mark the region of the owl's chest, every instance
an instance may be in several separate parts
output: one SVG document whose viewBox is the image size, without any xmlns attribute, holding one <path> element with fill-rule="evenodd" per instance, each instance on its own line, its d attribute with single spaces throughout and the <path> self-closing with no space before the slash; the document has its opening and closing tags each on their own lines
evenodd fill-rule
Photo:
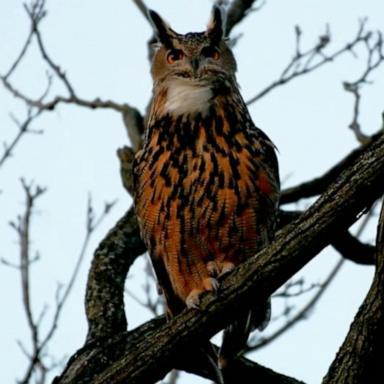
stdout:
<svg viewBox="0 0 384 384">
<path fill-rule="evenodd" d="M 245 133 L 240 131 L 231 136 L 225 134 L 226 122 L 219 119 L 209 125 L 209 130 L 204 125 L 204 121 L 196 120 L 188 124 L 180 124 L 178 131 L 155 131 L 149 139 L 136 160 L 135 170 L 136 180 L 136 209 L 146 227 L 151 227 L 157 223 L 166 222 L 181 215 L 188 218 L 192 217 L 194 221 L 205 222 L 212 217 L 216 220 L 227 220 L 250 205 L 256 206 L 255 200 L 258 181 L 260 156 L 260 149 L 256 143 L 247 138 Z M 192 221 L 188 219 L 187 224 Z"/>
</svg>

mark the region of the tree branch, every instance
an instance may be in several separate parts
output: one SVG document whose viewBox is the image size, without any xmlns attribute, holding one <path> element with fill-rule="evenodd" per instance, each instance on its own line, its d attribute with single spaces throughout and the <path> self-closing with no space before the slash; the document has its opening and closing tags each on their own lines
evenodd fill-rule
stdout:
<svg viewBox="0 0 384 384">
<path fill-rule="evenodd" d="M 303 52 L 301 49 L 301 41 L 302 31 L 297 25 L 295 28 L 295 34 L 296 42 L 295 53 L 293 57 L 286 67 L 282 71 L 278 79 L 274 81 L 269 85 L 260 91 L 253 97 L 247 101 L 247 105 L 251 105 L 277 88 L 288 83 L 298 77 L 308 74 L 325 65 L 332 62 L 339 57 L 347 53 L 353 53 L 353 49 L 363 43 L 365 47 L 372 38 L 372 33 L 369 31 L 365 31 L 365 26 L 366 20 L 361 20 L 358 31 L 354 39 L 346 44 L 342 47 L 329 54 L 325 52 L 331 41 L 331 37 L 328 25 L 324 34 L 320 36 L 317 43 L 311 48 Z"/>
<path fill-rule="evenodd" d="M 378 231 L 376 244 L 377 248 L 376 258 L 377 263 L 375 276 L 371 287 L 351 326 L 348 334 L 343 344 L 339 350 L 322 383 L 327 384 L 352 383 L 377 383 L 383 381 L 384 377 L 382 369 L 382 357 L 384 353 L 384 313 L 383 309 L 384 305 L 384 204 L 383 204 L 379 221 Z"/>
<path fill-rule="evenodd" d="M 348 230 L 335 231 L 337 232 L 330 239 L 330 243 L 340 254 L 343 258 L 354 262 L 358 264 L 367 265 L 375 265 L 375 247 L 369 244 L 363 243 L 357 238 L 351 234 Z M 279 230 L 299 217 L 304 213 L 300 211 L 286 211 L 280 210 L 279 217 Z"/>
<path fill-rule="evenodd" d="M 367 60 L 366 67 L 360 77 L 353 82 L 349 82 L 345 81 L 343 84 L 345 90 L 353 95 L 354 99 L 353 110 L 353 117 L 349 127 L 354 133 L 358 141 L 363 144 L 367 142 L 370 138 L 362 132 L 360 122 L 359 124 L 361 97 L 361 90 L 363 86 L 369 83 L 368 77 L 384 62 L 383 43 L 382 33 L 379 31 L 375 34 L 372 33 L 372 38 L 368 38 L 364 41 L 367 52 Z"/>
<path fill-rule="evenodd" d="M 129 377 L 130 383 L 147 383 L 156 381 L 165 375 L 172 367 L 175 356 L 181 356 L 183 348 L 193 340 L 207 339 L 232 321 L 237 312 L 246 307 L 251 299 L 264 300 L 328 244 L 330 236 L 335 230 L 347 229 L 372 203 L 384 193 L 384 186 L 382 182 L 384 175 L 384 138 L 382 134 L 368 145 L 358 158 L 349 165 L 335 182 L 312 207 L 307 210 L 301 218 L 279 232 L 274 243 L 231 273 L 222 283 L 218 299 L 209 294 L 202 298 L 202 309 L 185 311 L 168 323 L 161 325 L 155 320 L 143 326 L 146 330 L 144 334 L 136 330 L 130 333 L 131 342 L 124 341 L 124 350 L 119 350 L 119 356 L 113 355 L 103 356 L 107 364 L 100 365 L 100 356 L 94 351 L 84 354 L 80 352 L 70 362 L 62 376 L 55 383 L 103 383 L 107 382 L 124 383 Z M 98 332 L 104 336 L 113 333 L 113 328 L 101 317 L 88 319 L 91 326 L 99 330 L 104 323 L 109 328 L 109 332 Z M 98 306 L 104 289 L 109 289 L 106 283 L 101 290 L 97 282 L 92 283 L 92 273 L 89 280 L 88 290 L 98 290 L 94 304 Z M 109 303 L 105 303 L 104 311 L 108 314 L 110 307 Z M 104 338 L 103 346 L 104 351 L 109 342 Z M 104 251 L 114 249 L 107 246 Z M 121 325 L 116 332 L 122 330 Z M 115 342 L 120 339 L 116 335 Z"/>
<path fill-rule="evenodd" d="M 15 229 L 19 237 L 20 253 L 20 268 L 22 288 L 23 307 L 26 315 L 27 321 L 31 334 L 32 351 L 30 355 L 30 361 L 27 369 L 20 383 L 28 383 L 40 359 L 40 344 L 38 323 L 35 319 L 33 314 L 31 301 L 30 278 L 30 232 L 30 225 L 36 199 L 45 193 L 46 189 L 39 186 L 34 187 L 32 183 L 28 184 L 23 178 L 21 181 L 24 191 L 26 200 L 25 205 L 26 206 L 24 216 L 19 216 L 17 224 L 14 222 L 10 222 L 11 226 Z"/>
<path fill-rule="evenodd" d="M 3 166 L 7 159 L 13 156 L 12 155 L 14 150 L 17 145 L 26 134 L 31 133 L 35 134 L 39 134 L 42 132 L 30 129 L 31 123 L 37 119 L 41 112 L 38 110 L 37 112 L 33 113 L 31 109 L 28 109 L 28 113 L 26 119 L 22 123 L 12 116 L 12 120 L 14 121 L 18 128 L 18 132 L 9 144 L 4 142 L 3 145 L 4 151 L 0 158 L 0 168 Z"/>
<path fill-rule="evenodd" d="M 80 266 L 84 256 L 90 239 L 95 230 L 110 211 L 114 203 L 106 203 L 104 211 L 97 219 L 95 219 L 90 199 L 88 202 L 87 215 L 87 229 L 85 238 L 78 259 L 68 283 L 65 287 L 64 293 L 61 295 L 60 290 L 64 286 L 59 286 L 56 293 L 56 305 L 45 335 L 42 335 L 41 327 L 42 321 L 47 313 L 48 305 L 45 305 L 38 316 L 33 316 L 32 297 L 30 286 L 31 276 L 30 267 L 33 262 L 39 259 L 39 255 L 33 258 L 31 257 L 30 242 L 30 234 L 31 220 L 35 208 L 36 200 L 45 193 L 46 189 L 29 183 L 22 179 L 22 185 L 25 195 L 26 200 L 25 207 L 25 212 L 22 216 L 18 216 L 18 221 L 9 223 L 17 233 L 19 238 L 20 250 L 20 264 L 14 267 L 20 271 L 22 284 L 23 307 L 26 314 L 27 321 L 31 334 L 31 352 L 28 352 L 26 347 L 20 342 L 18 343 L 23 352 L 28 357 L 28 364 L 20 384 L 29 384 L 34 376 L 37 382 L 43 384 L 46 378 L 46 374 L 52 369 L 52 365 L 46 364 L 47 356 L 47 346 L 56 332 L 61 314 L 76 280 Z M 36 375 L 40 375 L 39 379 Z"/>
<path fill-rule="evenodd" d="M 344 264 L 346 259 L 345 255 L 355 254 L 360 250 L 357 248 L 352 251 L 350 250 L 341 255 L 345 258 L 340 259 L 332 269 L 323 283 L 319 285 L 319 289 L 308 302 L 308 303 L 301 308 L 293 317 L 288 320 L 278 329 L 271 334 L 254 340 L 250 340 L 247 352 L 256 350 L 268 345 L 286 332 L 300 321 L 307 319 L 309 314 L 320 300 L 341 269 Z M 358 239 L 363 233 L 372 217 L 375 205 L 374 203 L 371 209 L 361 222 L 355 238 L 351 235 L 350 235 L 354 242 L 355 243 L 359 243 Z M 334 244 L 335 240 L 340 238 L 342 236 L 338 235 L 333 237 L 332 241 L 332 245 L 336 248 Z M 355 256 L 356 259 L 364 259 L 364 256 L 360 255 L 361 256 Z M 341 234 L 348 234 L 350 232 L 346 231 Z M 372 264 L 374 264 L 373 260 Z"/>
<path fill-rule="evenodd" d="M 325 280 L 321 285 L 321 287 L 306 305 L 305 305 L 290 319 L 282 326 L 270 335 L 264 337 L 260 337 L 257 341 L 250 340 L 248 348 L 245 352 L 251 352 L 259 349 L 268 345 L 294 326 L 300 321 L 305 319 L 308 317 L 308 313 L 312 310 L 319 301 L 337 275 L 345 261 L 344 259 L 340 259 L 333 269 L 331 271 Z"/>
<path fill-rule="evenodd" d="M 87 339 L 88 341 L 103 337 L 110 336 L 126 330 L 127 326 L 124 305 L 124 286 L 126 277 L 129 269 L 135 258 L 145 252 L 145 248 L 140 238 L 136 217 L 132 207 L 118 222 L 96 249 L 89 273 L 87 287 L 85 303 L 89 329 Z"/>
<path fill-rule="evenodd" d="M 87 100 L 80 97 L 76 93 L 72 84 L 67 75 L 55 61 L 51 58 L 45 45 L 39 29 L 39 25 L 46 13 L 44 0 L 34 0 L 29 6 L 25 5 L 25 9 L 30 19 L 31 25 L 31 30 L 21 52 L 5 75 L 0 75 L 0 79 L 7 90 L 15 97 L 25 102 L 29 108 L 37 109 L 39 114 L 44 111 L 53 111 L 59 104 L 72 104 L 91 109 L 111 109 L 121 113 L 128 135 L 131 140 L 133 148 L 136 151 L 141 146 L 141 135 L 144 131 L 143 124 L 143 119 L 139 111 L 135 108 L 125 103 L 121 104 L 110 100 L 102 100 L 98 97 L 93 100 Z M 47 101 L 46 98 L 48 91 L 44 92 L 43 96 L 37 99 L 30 97 L 12 85 L 9 78 L 24 57 L 26 52 L 30 46 L 30 42 L 33 37 L 36 38 L 38 47 L 43 59 L 68 92 L 68 96 L 58 95 Z"/>
</svg>

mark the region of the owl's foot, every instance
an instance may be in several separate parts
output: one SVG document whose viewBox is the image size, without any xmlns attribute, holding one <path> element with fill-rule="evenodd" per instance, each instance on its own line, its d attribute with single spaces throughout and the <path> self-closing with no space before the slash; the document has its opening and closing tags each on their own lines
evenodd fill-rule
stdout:
<svg viewBox="0 0 384 384">
<path fill-rule="evenodd" d="M 212 277 L 208 277 L 203 280 L 203 285 L 206 291 L 212 291 L 216 292 L 217 291 L 219 287 L 219 283 L 218 280 Z"/>
<path fill-rule="evenodd" d="M 226 261 L 222 263 L 221 270 L 219 277 L 220 277 L 229 273 L 235 268 L 235 266 L 232 262 Z"/>
<path fill-rule="evenodd" d="M 219 287 L 219 283 L 215 278 L 209 277 L 202 280 L 202 286 L 204 286 L 200 289 L 193 289 L 188 295 L 185 301 L 187 308 L 192 308 L 199 309 L 200 307 L 200 295 L 204 292 L 208 291 L 212 291 L 216 292 L 217 291 Z"/>
<path fill-rule="evenodd" d="M 202 292 L 199 290 L 195 289 L 190 292 L 185 301 L 187 308 L 192 308 L 199 309 L 200 300 L 199 298 L 199 294 Z"/>
<path fill-rule="evenodd" d="M 206 264 L 206 266 L 207 270 L 210 276 L 215 277 L 219 277 L 219 278 L 227 274 L 232 271 L 235 267 L 235 266 L 236 265 L 229 261 L 219 262 L 215 261 L 211 261 Z"/>
<path fill-rule="evenodd" d="M 220 265 L 215 261 L 209 261 L 206 265 L 206 266 L 209 276 L 216 277 L 220 274 Z"/>
</svg>

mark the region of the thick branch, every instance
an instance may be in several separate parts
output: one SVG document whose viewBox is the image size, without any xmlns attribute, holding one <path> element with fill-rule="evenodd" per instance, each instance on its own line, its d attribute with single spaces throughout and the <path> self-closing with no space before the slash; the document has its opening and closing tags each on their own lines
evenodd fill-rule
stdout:
<svg viewBox="0 0 384 384">
<path fill-rule="evenodd" d="M 87 340 L 92 340 L 98 338 L 112 335 L 127 330 L 127 323 L 124 310 L 124 284 L 129 268 L 137 256 L 145 252 L 145 247 L 140 239 L 138 227 L 134 210 L 131 208 L 119 221 L 115 227 L 111 230 L 96 250 L 89 274 L 87 288 L 85 306 L 89 326 Z"/>
<path fill-rule="evenodd" d="M 375 265 L 375 247 L 369 244 L 362 243 L 362 242 L 347 231 L 335 235 L 332 241 L 332 245 L 344 258 L 354 262 L 358 264 L 365 265 Z"/>
<path fill-rule="evenodd" d="M 375 265 L 375 247 L 369 244 L 364 243 L 354 236 L 347 230 L 342 230 L 336 232 L 330 240 L 330 244 L 338 251 L 343 258 L 362 265 Z M 286 211 L 280 210 L 279 219 L 279 227 L 280 229 L 300 217 L 304 213 L 300 211 Z"/>
<path fill-rule="evenodd" d="M 66 371 L 56 383 L 103 383 L 107 382 L 122 383 L 129 379 L 129 383 L 147 383 L 154 382 L 164 376 L 172 367 L 173 360 L 189 342 L 210 337 L 232 321 L 238 310 L 245 308 L 251 299 L 264 300 L 311 259 L 329 243 L 330 235 L 336 230 L 347 229 L 371 203 L 384 193 L 384 136 L 382 135 L 372 142 L 349 167 L 345 169 L 338 179 L 302 217 L 278 233 L 275 242 L 256 257 L 243 264 L 224 280 L 218 298 L 207 294 L 202 300 L 202 311 L 193 310 L 185 311 L 169 323 L 149 328 L 144 337 L 140 335 L 140 342 L 136 337 L 138 330 L 131 333 L 132 343 L 127 344 L 122 357 L 108 359 L 108 364 L 101 367 L 99 363 L 100 356 L 95 352 L 90 359 L 81 354 L 71 361 Z M 98 322 L 103 320 L 99 318 L 92 318 L 89 323 L 96 323 L 93 327 L 100 328 Z M 151 327 L 152 322 L 145 326 Z M 92 286 L 88 288 L 99 289 Z"/>
<path fill-rule="evenodd" d="M 377 241 L 377 267 L 373 283 L 351 326 L 350 330 L 327 374 L 323 381 L 323 384 L 357 383 L 378 383 L 384 381 L 384 375 L 382 367 L 382 357 L 384 354 L 384 241 L 384 203 L 383 205 L 379 222 Z"/>
</svg>

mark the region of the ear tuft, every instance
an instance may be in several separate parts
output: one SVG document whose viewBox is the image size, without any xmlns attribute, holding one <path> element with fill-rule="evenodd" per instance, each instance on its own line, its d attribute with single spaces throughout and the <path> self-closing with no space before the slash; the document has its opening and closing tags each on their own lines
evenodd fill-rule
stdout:
<svg viewBox="0 0 384 384">
<path fill-rule="evenodd" d="M 212 11 L 212 15 L 207 27 L 206 35 L 211 38 L 214 43 L 217 43 L 223 39 L 225 32 L 225 17 L 223 8 L 219 6 L 215 5 Z"/>
<path fill-rule="evenodd" d="M 177 35 L 170 27 L 161 17 L 158 13 L 152 10 L 148 10 L 148 15 L 149 19 L 152 23 L 156 36 L 161 43 L 167 46 L 172 46 L 172 39 Z"/>
</svg>

